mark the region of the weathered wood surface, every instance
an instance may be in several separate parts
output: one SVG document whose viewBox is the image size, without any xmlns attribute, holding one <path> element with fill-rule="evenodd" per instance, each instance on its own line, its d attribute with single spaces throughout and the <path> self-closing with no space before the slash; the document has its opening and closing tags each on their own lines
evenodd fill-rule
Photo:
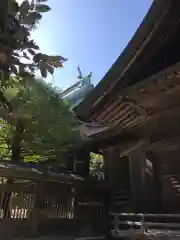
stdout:
<svg viewBox="0 0 180 240">
<path fill-rule="evenodd" d="M 23 178 L 22 173 L 20 179 L 19 175 L 15 179 L 15 172 L 11 176 L 9 171 L 8 176 L 0 176 L 0 234 L 11 238 L 15 236 L 22 237 L 34 235 L 34 236 L 41 235 L 39 236 L 47 235 L 47 236 L 55 234 L 61 236 L 70 236 L 73 234 L 79 236 L 81 227 L 81 224 L 85 224 L 93 228 L 93 232 L 97 230 L 96 226 L 93 226 L 93 221 L 88 220 L 91 215 L 91 219 L 95 219 L 96 225 L 102 223 L 104 214 L 103 194 L 100 194 L 100 189 L 96 189 L 96 184 L 89 181 L 88 185 L 84 186 L 85 182 L 84 181 L 74 182 L 52 182 L 45 178 L 43 181 L 28 178 L 29 176 Z M 10 175 L 12 179 L 11 184 L 7 183 Z M 98 205 L 93 203 L 98 202 Z M 99 227 L 100 231 L 103 229 Z"/>
</svg>

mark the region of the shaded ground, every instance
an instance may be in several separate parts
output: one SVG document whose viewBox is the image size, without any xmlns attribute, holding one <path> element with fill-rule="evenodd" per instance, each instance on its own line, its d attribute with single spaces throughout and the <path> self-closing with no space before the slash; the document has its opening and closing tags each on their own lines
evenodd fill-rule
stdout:
<svg viewBox="0 0 180 240">
<path fill-rule="evenodd" d="M 3 236 L 3 240 L 71 240 L 75 239 L 73 237 L 55 236 L 46 236 L 42 237 L 37 237 L 23 238 L 24 237 L 20 238 L 19 237 L 17 238 L 4 238 Z"/>
</svg>

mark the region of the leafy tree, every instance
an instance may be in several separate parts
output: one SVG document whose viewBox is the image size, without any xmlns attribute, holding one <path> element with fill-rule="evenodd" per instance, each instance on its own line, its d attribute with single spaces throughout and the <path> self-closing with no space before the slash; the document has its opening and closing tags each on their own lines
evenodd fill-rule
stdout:
<svg viewBox="0 0 180 240">
<path fill-rule="evenodd" d="M 103 156 L 104 155 L 98 154 L 91 152 L 90 155 L 90 170 L 94 170 L 100 168 L 102 168 L 104 164 Z"/>
<path fill-rule="evenodd" d="M 9 160 L 11 157 L 10 145 L 12 136 L 12 126 L 2 119 L 0 119 L 0 158 L 5 160 Z"/>
<path fill-rule="evenodd" d="M 45 4 L 43 0 L 32 1 L 24 0 L 19 6 L 18 1 L 12 0 L 8 0 L 8 21 L 6 29 L 0 34 L 0 41 L 1 45 L 0 54 L 0 59 L 3 64 L 2 65 L 2 70 L 7 70 L 3 68 L 3 67 L 8 66 L 8 73 L 11 74 L 12 73 L 16 75 L 24 76 L 25 73 L 34 71 L 40 69 L 43 77 L 47 77 L 47 72 L 53 74 L 55 68 L 62 67 L 62 64 L 66 59 L 61 56 L 49 56 L 45 54 L 40 53 L 38 45 L 32 40 L 31 36 L 31 32 L 37 24 L 42 18 L 42 13 L 47 12 L 51 9 L 49 6 Z"/>
<path fill-rule="evenodd" d="M 94 176 L 98 179 L 104 179 L 104 162 L 103 155 L 99 154 L 98 154 L 91 152 L 90 155 L 90 174 Z"/>
<path fill-rule="evenodd" d="M 7 107 L 11 113 L 11 105 L 4 96 L 4 90 L 11 85 L 11 81 L 8 80 L 10 75 L 20 76 L 24 78 L 18 78 L 22 80 L 27 80 L 26 76 L 30 73 L 33 73 L 40 69 L 42 76 L 46 78 L 48 73 L 53 74 L 55 68 L 62 67 L 63 62 L 67 60 L 61 56 L 49 56 L 40 52 L 39 46 L 35 43 L 31 37 L 31 32 L 37 25 L 42 18 L 42 13 L 47 12 L 51 9 L 49 6 L 44 3 L 47 1 L 41 0 L 31 1 L 25 0 L 19 5 L 19 1 L 13 0 L 9 0 L 5 1 L 3 0 L 0 5 L 5 4 L 8 6 L 4 9 L 7 10 L 7 15 L 5 12 L 3 21 L 0 21 L 0 90 L 0 97 L 1 105 Z"/>
<path fill-rule="evenodd" d="M 0 142 L 2 149 L 8 141 L 9 145 L 5 147 L 9 149 L 7 156 L 11 156 L 12 160 L 16 161 L 20 159 L 27 161 L 34 159 L 39 160 L 43 159 L 48 160 L 57 160 L 61 161 L 63 157 L 72 146 L 80 140 L 78 128 L 78 122 L 61 99 L 55 89 L 48 85 L 41 79 L 35 79 L 31 76 L 32 79 L 27 81 L 26 86 L 24 87 L 18 83 L 15 77 L 13 82 L 17 82 L 16 87 L 10 87 L 6 89 L 5 94 L 6 99 L 11 102 L 12 108 L 12 120 L 9 124 L 2 120 L 0 121 L 4 123 L 4 132 L 9 136 L 7 141 L 2 135 L 3 141 Z M 11 126 L 11 122 L 15 124 Z"/>
<path fill-rule="evenodd" d="M 24 126 L 24 119 L 18 114 L 25 105 L 28 107 L 28 101 L 23 102 L 24 98 L 28 96 L 27 92 L 24 88 L 28 85 L 28 81 L 35 80 L 31 76 L 38 70 L 40 70 L 42 77 L 46 78 L 48 73 L 53 74 L 55 68 L 61 68 L 66 59 L 61 56 L 49 56 L 40 52 L 39 46 L 35 43 L 31 37 L 31 31 L 38 26 L 37 25 L 42 18 L 42 14 L 49 11 L 50 9 L 45 0 L 34 0 L 30 1 L 26 0 L 20 2 L 17 0 L 2 0 L 1 2 L 2 10 L 4 8 L 4 13 L 1 14 L 0 29 L 0 115 L 4 121 L 6 121 L 14 127 L 10 130 L 13 134 L 11 142 L 11 157 L 14 162 L 20 157 L 20 143 L 25 132 L 26 126 Z M 8 99 L 6 96 L 8 91 L 18 96 L 12 99 Z M 8 76 L 18 76 L 16 79 Z"/>
<path fill-rule="evenodd" d="M 12 161 L 25 160 L 31 160 L 31 156 L 37 160 L 42 157 L 48 159 L 53 157 L 55 159 L 59 158 L 62 152 L 62 148 L 67 149 L 78 137 L 74 128 L 77 124 L 74 118 L 58 96 L 55 90 L 43 86 L 42 82 L 36 80 L 33 74 L 38 70 L 40 70 L 42 77 L 46 78 L 48 73 L 53 74 L 55 68 L 61 68 L 66 59 L 61 56 L 49 56 L 40 52 L 39 46 L 35 43 L 31 37 L 31 32 L 37 25 L 42 18 L 42 13 L 50 11 L 50 7 L 45 4 L 46 0 L 34 0 L 30 1 L 26 0 L 20 3 L 16 0 L 1 0 L 0 5 L 0 78 L 0 125 L 1 129 L 0 134 L 0 156 L 5 159 L 11 158 Z M 9 208 L 9 202 L 11 197 L 11 193 L 7 192 L 3 199 L 8 203 L 3 207 L 4 217 L 8 217 L 10 213 Z M 12 179 L 7 180 L 12 183 Z"/>
</svg>

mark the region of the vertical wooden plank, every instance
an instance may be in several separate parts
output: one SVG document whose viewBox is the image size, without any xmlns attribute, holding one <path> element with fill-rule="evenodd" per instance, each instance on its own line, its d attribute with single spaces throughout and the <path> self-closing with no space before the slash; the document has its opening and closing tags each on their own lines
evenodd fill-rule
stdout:
<svg viewBox="0 0 180 240">
<path fill-rule="evenodd" d="M 31 222 L 31 230 L 30 230 L 32 235 L 36 235 L 38 231 L 38 227 L 39 213 L 39 204 L 38 206 L 39 200 L 39 194 L 42 194 L 38 191 L 41 190 L 42 192 L 42 189 L 39 189 L 42 187 L 42 183 L 38 182 L 37 182 L 35 186 L 34 202 L 34 205 L 32 209 Z"/>
<path fill-rule="evenodd" d="M 77 152 L 74 163 L 74 172 L 80 176 L 85 177 L 89 175 L 89 166 L 90 154 L 89 149 L 84 149 L 86 148 L 82 149 L 81 149 Z"/>
<path fill-rule="evenodd" d="M 132 196 L 135 208 L 135 211 L 140 212 L 146 212 L 147 210 L 147 198 L 146 185 L 144 171 L 145 166 L 146 154 L 142 149 L 138 149 L 130 153 L 130 157 L 129 155 L 130 165 L 130 170 L 131 182 Z"/>
<path fill-rule="evenodd" d="M 160 164 L 158 156 L 155 153 L 151 152 L 150 152 L 148 156 L 151 161 L 153 165 L 154 181 L 154 212 L 159 213 L 157 212 L 162 212 L 163 205 L 162 192 L 162 188 L 161 175 Z"/>
<path fill-rule="evenodd" d="M 120 154 L 118 151 L 118 149 L 116 149 L 113 147 L 111 148 L 103 149 L 104 165 L 105 172 L 104 170 L 105 178 L 105 187 L 104 206 L 105 208 L 104 217 L 105 233 L 105 234 L 107 237 L 108 238 L 111 234 L 109 230 L 110 224 L 109 212 L 111 211 L 112 200 L 112 196 L 116 189 L 116 185 L 117 183 L 116 178 L 117 172 L 118 170 L 116 164 L 118 163 L 116 162 L 120 160 Z"/>
</svg>

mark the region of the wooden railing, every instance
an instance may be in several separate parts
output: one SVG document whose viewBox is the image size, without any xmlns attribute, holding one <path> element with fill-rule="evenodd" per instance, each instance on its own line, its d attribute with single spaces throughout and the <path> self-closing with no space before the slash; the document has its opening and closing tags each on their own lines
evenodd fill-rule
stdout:
<svg viewBox="0 0 180 240">
<path fill-rule="evenodd" d="M 38 234 L 45 235 L 53 233 L 57 233 L 63 235 L 71 235 L 79 237 L 89 236 L 93 235 L 93 229 L 97 229 L 98 224 L 102 225 L 104 214 L 104 208 L 103 203 L 97 194 L 98 190 L 94 189 L 92 193 L 89 183 L 88 184 L 89 188 L 86 189 L 86 184 L 84 181 L 76 182 L 59 182 L 39 181 L 22 178 L 9 178 L 1 176 L 0 179 L 0 234 L 10 234 L 19 236 L 24 235 Z M 90 230 L 87 231 L 87 225 Z"/>
<path fill-rule="evenodd" d="M 180 237 L 180 214 L 147 214 L 115 213 L 110 213 L 111 223 L 111 228 L 110 226 L 112 236 L 116 238 L 125 237 L 134 239 L 134 237 L 143 235 L 146 236 L 155 236 L 153 237 L 160 236 L 169 236 Z"/>
<path fill-rule="evenodd" d="M 105 233 L 106 220 L 105 218 L 106 214 L 104 204 L 104 196 L 103 185 L 104 183 L 97 182 L 93 180 L 87 179 L 83 184 L 79 185 L 77 189 L 76 194 L 75 207 L 76 205 L 75 215 L 76 219 L 79 224 L 78 224 L 80 232 L 79 236 L 84 237 L 100 236 Z M 89 228 L 89 226 L 92 228 L 87 231 L 83 231 L 83 228 Z"/>
<path fill-rule="evenodd" d="M 3 232 L 22 235 L 27 234 L 35 234 L 42 231 L 43 229 L 47 232 L 52 230 L 53 226 L 58 228 L 66 221 L 73 221 L 74 217 L 73 194 L 73 184 L 65 183 L 46 182 L 42 182 L 26 179 L 13 179 L 9 184 L 7 178 L 1 176 L 0 187 L 0 233 Z M 72 227 L 70 223 L 69 228 Z"/>
</svg>

